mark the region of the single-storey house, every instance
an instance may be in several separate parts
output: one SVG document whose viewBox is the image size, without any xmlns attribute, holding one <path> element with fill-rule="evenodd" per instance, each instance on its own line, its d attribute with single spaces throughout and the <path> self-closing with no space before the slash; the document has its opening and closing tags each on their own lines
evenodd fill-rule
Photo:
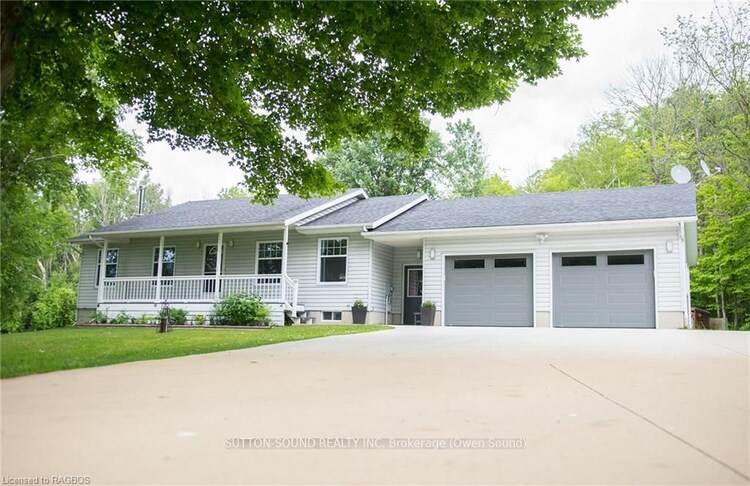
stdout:
<svg viewBox="0 0 750 486">
<path fill-rule="evenodd" d="M 274 323 L 282 324 L 286 318 L 299 322 L 352 322 L 351 305 L 359 299 L 368 307 L 367 323 L 420 324 L 420 303 L 428 300 L 436 303 L 435 326 L 503 326 L 676 328 L 689 326 L 689 266 L 697 261 L 695 185 L 683 184 L 645 187 L 430 201 L 422 194 L 370 198 L 361 188 L 327 199 L 306 200 L 282 194 L 272 206 L 255 205 L 246 199 L 195 201 L 105 227 L 73 239 L 83 247 L 78 303 L 79 322 L 87 320 L 96 309 L 112 316 L 122 311 L 132 315 L 156 315 L 164 303 L 207 317 L 218 299 L 236 293 L 255 293 L 272 307 Z"/>
</svg>

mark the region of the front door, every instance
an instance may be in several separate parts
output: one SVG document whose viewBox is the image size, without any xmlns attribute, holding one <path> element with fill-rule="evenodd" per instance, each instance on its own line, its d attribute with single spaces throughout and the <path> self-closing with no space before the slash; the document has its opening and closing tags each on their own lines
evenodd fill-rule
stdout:
<svg viewBox="0 0 750 486">
<path fill-rule="evenodd" d="M 204 276 L 211 276 L 214 278 L 206 279 L 204 280 L 203 289 L 204 292 L 212 293 L 216 291 L 215 287 L 216 283 L 215 279 L 217 264 L 218 245 L 205 245 L 204 250 Z M 224 263 L 225 259 L 223 255 L 222 260 L 222 273 L 225 266 Z"/>
<path fill-rule="evenodd" d="M 418 325 L 422 323 L 420 318 L 422 299 L 423 275 L 423 270 L 421 265 L 415 265 L 413 266 L 405 266 L 404 271 L 404 283 L 403 287 L 404 291 L 403 313 L 402 322 L 406 325 Z"/>
</svg>

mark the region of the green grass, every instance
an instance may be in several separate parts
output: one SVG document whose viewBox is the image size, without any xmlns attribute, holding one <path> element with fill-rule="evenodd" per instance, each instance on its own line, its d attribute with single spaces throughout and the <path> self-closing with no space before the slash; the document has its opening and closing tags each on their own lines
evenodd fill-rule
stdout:
<svg viewBox="0 0 750 486">
<path fill-rule="evenodd" d="M 158 359 L 253 347 L 277 343 L 337 335 L 361 333 L 389 329 L 387 326 L 363 325 L 331 325 L 327 326 L 290 326 L 259 330 L 176 329 L 171 332 L 160 334 L 153 328 L 67 328 L 2 335 L 0 339 L 0 377 L 5 378 L 70 369 L 91 367 L 143 360 Z"/>
</svg>

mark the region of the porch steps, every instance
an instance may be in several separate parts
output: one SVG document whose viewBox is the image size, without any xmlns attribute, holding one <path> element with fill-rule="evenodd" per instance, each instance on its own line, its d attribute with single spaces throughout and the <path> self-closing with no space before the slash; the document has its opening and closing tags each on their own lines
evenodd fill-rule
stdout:
<svg viewBox="0 0 750 486">
<path fill-rule="evenodd" d="M 310 316 L 309 312 L 305 310 L 303 306 L 298 305 L 296 310 L 288 309 L 285 312 L 286 317 L 294 324 L 310 324 L 313 322 L 314 318 Z"/>
</svg>

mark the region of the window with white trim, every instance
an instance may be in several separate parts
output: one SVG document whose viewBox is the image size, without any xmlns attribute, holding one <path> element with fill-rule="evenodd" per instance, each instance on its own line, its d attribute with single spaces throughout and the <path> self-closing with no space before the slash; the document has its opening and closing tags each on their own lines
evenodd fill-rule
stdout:
<svg viewBox="0 0 750 486">
<path fill-rule="evenodd" d="M 322 321 L 325 322 L 340 322 L 342 319 L 342 314 L 341 312 L 331 311 L 324 311 L 322 314 Z"/>
<path fill-rule="evenodd" d="M 319 241 L 319 283 L 341 283 L 346 282 L 347 274 L 348 238 L 340 238 L 338 239 L 323 239 Z"/>
<path fill-rule="evenodd" d="M 105 278 L 113 278 L 117 277 L 117 272 L 119 253 L 119 249 L 115 248 L 111 248 L 107 250 L 105 269 Z M 95 287 L 98 287 L 101 279 L 101 270 L 102 250 L 98 250 L 97 257 L 97 266 L 95 280 Z"/>
<path fill-rule="evenodd" d="M 279 241 L 273 242 L 259 242 L 257 250 L 257 273 L 262 275 L 271 274 L 281 274 L 282 267 L 283 247 L 283 242 Z"/>
<path fill-rule="evenodd" d="M 166 246 L 163 248 L 162 259 L 162 277 L 171 277 L 175 275 L 176 246 Z M 152 277 L 158 277 L 159 251 L 159 247 L 154 248 L 152 263 Z M 163 280 L 162 285 L 170 285 L 174 282 L 170 280 Z"/>
</svg>

